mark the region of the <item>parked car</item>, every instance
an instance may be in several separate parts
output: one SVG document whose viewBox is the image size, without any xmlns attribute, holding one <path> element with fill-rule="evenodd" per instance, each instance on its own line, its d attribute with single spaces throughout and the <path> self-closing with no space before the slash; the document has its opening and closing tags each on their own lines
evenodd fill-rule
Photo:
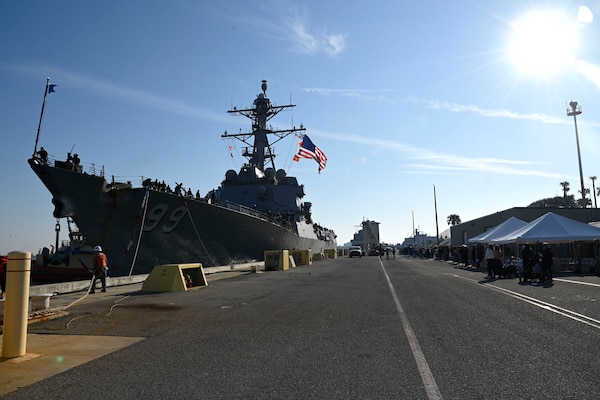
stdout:
<svg viewBox="0 0 600 400">
<path fill-rule="evenodd" d="M 351 246 L 349 252 L 349 257 L 357 256 L 362 257 L 362 250 L 360 246 Z"/>
</svg>

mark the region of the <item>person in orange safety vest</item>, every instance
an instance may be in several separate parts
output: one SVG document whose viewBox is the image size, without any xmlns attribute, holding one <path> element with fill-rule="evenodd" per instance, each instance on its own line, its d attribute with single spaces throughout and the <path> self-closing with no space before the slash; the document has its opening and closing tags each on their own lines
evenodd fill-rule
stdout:
<svg viewBox="0 0 600 400">
<path fill-rule="evenodd" d="M 97 280 L 100 279 L 102 287 L 102 292 L 106 292 L 106 280 L 108 268 L 107 263 L 107 259 L 106 255 L 102 252 L 102 248 L 97 244 L 93 249 L 95 256 L 94 275 L 93 284 L 92 282 L 90 293 L 95 293 L 95 288 Z"/>
</svg>

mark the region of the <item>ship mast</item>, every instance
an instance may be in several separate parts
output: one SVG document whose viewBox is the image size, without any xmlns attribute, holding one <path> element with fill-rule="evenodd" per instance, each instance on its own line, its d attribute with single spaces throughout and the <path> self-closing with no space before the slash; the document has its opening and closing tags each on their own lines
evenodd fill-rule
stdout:
<svg viewBox="0 0 600 400">
<path fill-rule="evenodd" d="M 234 137 L 247 145 L 242 155 L 248 159 L 248 163 L 244 166 L 255 167 L 264 172 L 265 164 L 270 163 L 275 170 L 274 159 L 276 155 L 272 152 L 272 145 L 278 142 L 292 133 L 306 130 L 301 123 L 300 128 L 294 127 L 291 129 L 278 130 L 266 125 L 268 121 L 284 109 L 296 107 L 293 105 L 274 106 L 266 96 L 267 86 L 267 81 L 262 79 L 262 93 L 258 94 L 253 103 L 253 107 L 245 109 L 238 109 L 235 107 L 227 112 L 231 114 L 237 114 L 242 115 L 252 120 L 252 132 L 240 132 L 235 134 L 231 134 L 226 131 L 220 136 L 224 138 Z M 274 135 L 278 138 L 271 143 L 269 143 L 268 135 Z M 250 145 L 249 140 L 254 137 L 254 142 Z"/>
</svg>

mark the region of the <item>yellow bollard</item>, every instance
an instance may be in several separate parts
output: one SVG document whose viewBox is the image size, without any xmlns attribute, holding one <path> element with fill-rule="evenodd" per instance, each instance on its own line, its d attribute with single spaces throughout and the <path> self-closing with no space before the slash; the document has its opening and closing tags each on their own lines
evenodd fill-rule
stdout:
<svg viewBox="0 0 600 400">
<path fill-rule="evenodd" d="M 31 261 L 31 253 L 27 252 L 12 252 L 8 254 L 7 277 L 5 308 L 3 331 L 2 358 L 11 358 L 23 356 L 26 352 L 27 329 L 29 306 L 29 296 Z"/>
</svg>

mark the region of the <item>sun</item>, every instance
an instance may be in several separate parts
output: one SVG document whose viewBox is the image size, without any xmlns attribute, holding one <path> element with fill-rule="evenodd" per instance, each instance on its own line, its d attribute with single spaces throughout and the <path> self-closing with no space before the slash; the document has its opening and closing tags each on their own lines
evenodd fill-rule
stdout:
<svg viewBox="0 0 600 400">
<path fill-rule="evenodd" d="M 548 11 L 534 10 L 524 15 L 511 25 L 512 29 L 508 49 L 510 59 L 520 73 L 546 77 L 563 72 L 575 63 L 577 50 L 577 20 L 557 11 Z"/>
</svg>

